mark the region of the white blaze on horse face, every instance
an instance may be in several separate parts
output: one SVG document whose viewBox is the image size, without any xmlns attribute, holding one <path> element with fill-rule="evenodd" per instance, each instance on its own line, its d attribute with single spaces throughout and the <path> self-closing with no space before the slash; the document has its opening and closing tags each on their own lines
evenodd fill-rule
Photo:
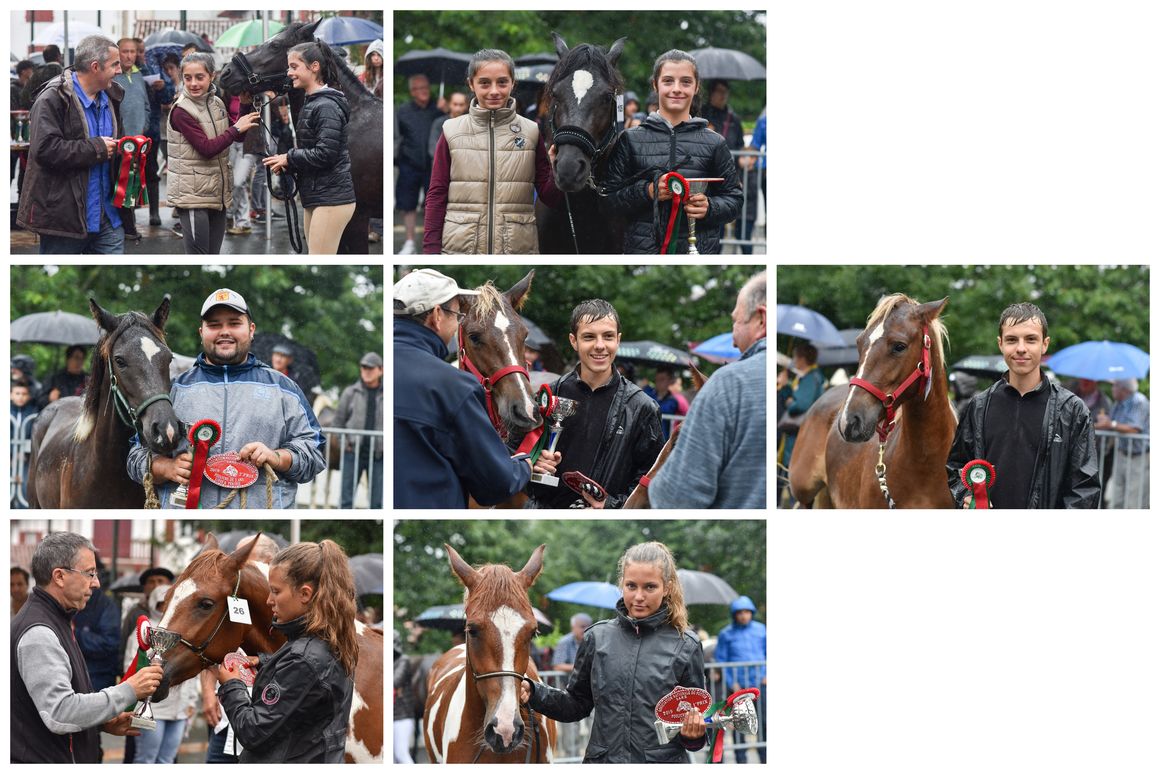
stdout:
<svg viewBox="0 0 1160 774">
<path fill-rule="evenodd" d="M 586 94 L 592 86 L 594 81 L 593 76 L 586 70 L 578 70 L 574 72 L 572 80 L 572 88 L 578 106 Z"/>
<path fill-rule="evenodd" d="M 499 633 L 501 646 L 501 671 L 515 671 L 515 658 L 516 638 L 528 622 L 520 613 L 505 605 L 493 612 L 490 619 Z M 515 721 L 518 716 L 518 683 L 514 678 L 504 677 L 500 679 L 502 684 L 501 695 L 496 707 L 494 715 L 496 722 L 495 730 L 506 746 L 511 744 L 515 733 Z"/>
<path fill-rule="evenodd" d="M 197 585 L 193 580 L 187 578 L 174 588 L 163 618 L 158 626 L 163 629 L 167 629 L 181 603 L 197 591 Z"/>
<path fill-rule="evenodd" d="M 157 344 L 151 337 L 142 335 L 140 342 L 141 348 L 147 360 L 152 361 L 153 357 L 161 351 L 160 347 Z"/>
<path fill-rule="evenodd" d="M 858 370 L 854 378 L 864 378 L 865 364 L 868 357 L 873 346 L 884 334 L 885 317 L 871 333 L 867 343 L 864 356 L 860 361 Z M 852 385 L 849 386 L 846 400 L 844 403 L 840 418 L 840 429 L 844 435 L 847 425 L 847 413 L 850 402 L 854 394 L 856 388 Z"/>
<path fill-rule="evenodd" d="M 494 323 L 507 349 L 507 358 L 506 365 L 513 365 L 524 368 L 524 364 L 518 361 L 507 332 L 512 322 L 498 308 L 495 315 Z M 518 375 L 513 375 L 520 387 L 524 403 L 525 415 L 529 418 L 535 417 L 536 413 L 535 404 L 532 395 L 529 381 L 517 379 Z"/>
</svg>

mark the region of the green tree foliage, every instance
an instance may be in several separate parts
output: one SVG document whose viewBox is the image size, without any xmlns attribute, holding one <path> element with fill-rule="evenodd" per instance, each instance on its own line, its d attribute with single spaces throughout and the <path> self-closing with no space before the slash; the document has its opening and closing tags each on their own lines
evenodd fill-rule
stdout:
<svg viewBox="0 0 1160 774">
<path fill-rule="evenodd" d="M 555 632 L 544 639 L 550 642 L 569 629 L 568 618 L 582 609 L 596 620 L 609 617 L 612 611 L 549 601 L 546 593 L 573 581 L 586 580 L 616 582 L 617 561 L 628 546 L 656 539 L 669 546 L 681 568 L 712 572 L 727 581 L 738 593 L 750 596 L 758 607 L 760 620 L 766 620 L 766 525 L 765 521 L 708 520 L 702 521 L 608 520 L 532 521 L 473 520 L 469 521 L 403 520 L 396 522 L 394 533 L 393 603 L 396 629 L 429 607 L 462 601 L 464 590 L 450 570 L 443 543 L 451 544 L 472 566 L 498 562 L 519 570 L 538 544 L 547 544 L 543 571 L 530 592 L 530 600 L 554 622 Z M 723 605 L 690 605 L 690 623 L 714 635 L 729 622 L 728 607 Z M 447 632 L 427 631 L 419 642 L 421 652 L 438 652 L 451 644 Z"/>
<path fill-rule="evenodd" d="M 302 541 L 313 542 L 329 539 L 339 544 L 349 556 L 383 552 L 384 534 L 382 520 L 351 519 L 343 520 L 323 520 L 313 519 L 300 521 L 300 536 Z M 280 535 L 289 541 L 290 535 L 290 523 L 285 519 L 253 520 L 192 520 L 194 528 L 218 534 L 241 529 Z"/>
<path fill-rule="evenodd" d="M 198 331 L 201 303 L 214 289 L 228 285 L 242 294 L 250 305 L 258 332 L 267 331 L 285 335 L 317 353 L 324 388 L 347 386 L 359 378 L 358 360 L 366 351 L 383 351 L 383 267 L 374 266 L 302 265 L 260 266 L 187 266 L 173 265 L 137 266 L 47 265 L 11 267 L 11 319 L 35 312 L 61 310 L 89 316 L 88 297 L 94 297 L 103 307 L 117 314 L 134 309 L 151 314 L 166 293 L 173 297 L 165 336 L 172 351 L 193 357 L 202 350 Z M 14 344 L 13 352 L 30 352 L 37 360 L 40 379 L 63 364 L 63 348 Z"/>
<path fill-rule="evenodd" d="M 409 51 L 441 47 L 469 54 L 483 48 L 501 48 L 514 58 L 533 53 L 556 52 L 550 33 L 559 32 L 570 46 L 587 41 L 607 48 L 619 37 L 628 36 L 619 64 L 627 89 L 637 93 L 643 103 L 647 98 L 653 62 L 658 55 L 672 48 L 687 50 L 711 46 L 744 51 L 763 63 L 767 63 L 765 13 L 749 11 L 680 11 L 653 10 L 608 12 L 542 11 L 442 11 L 438 12 L 404 11 L 394 13 L 394 53 L 396 58 Z M 731 83 L 730 104 L 749 127 L 765 106 L 765 81 Z M 405 77 L 395 78 L 396 103 L 409 100 Z M 446 87 L 467 92 L 463 77 Z"/>
</svg>

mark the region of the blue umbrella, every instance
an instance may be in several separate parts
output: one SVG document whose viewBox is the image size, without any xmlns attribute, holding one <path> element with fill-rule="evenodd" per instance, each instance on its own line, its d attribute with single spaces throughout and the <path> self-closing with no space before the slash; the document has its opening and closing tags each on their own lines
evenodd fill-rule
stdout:
<svg viewBox="0 0 1160 774">
<path fill-rule="evenodd" d="M 315 29 L 315 37 L 323 40 L 333 45 L 341 45 L 373 42 L 384 37 L 382 26 L 370 20 L 358 17 L 344 16 L 334 16 L 324 18 Z"/>
<path fill-rule="evenodd" d="M 552 600 L 609 609 L 615 609 L 616 603 L 622 596 L 618 588 L 609 582 L 580 581 L 567 584 L 548 593 L 547 597 Z"/>
<path fill-rule="evenodd" d="M 1083 342 L 1063 349 L 1051 356 L 1046 364 L 1051 370 L 1058 374 L 1100 381 L 1146 377 L 1149 371 L 1149 354 L 1131 344 L 1103 340 Z"/>
<path fill-rule="evenodd" d="M 832 322 L 819 313 L 804 307 L 793 305 L 777 304 L 777 333 L 808 340 L 820 345 L 838 347 L 845 346 L 845 342 Z"/>
<path fill-rule="evenodd" d="M 724 363 L 735 361 L 740 359 L 742 353 L 733 345 L 733 334 L 729 332 L 714 336 L 691 350 L 695 354 L 703 357 L 711 362 Z"/>
</svg>

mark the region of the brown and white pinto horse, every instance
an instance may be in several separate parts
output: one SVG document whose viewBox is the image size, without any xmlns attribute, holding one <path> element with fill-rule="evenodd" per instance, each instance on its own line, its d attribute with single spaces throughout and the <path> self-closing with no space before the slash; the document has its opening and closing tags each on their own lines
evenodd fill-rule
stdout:
<svg viewBox="0 0 1160 774">
<path fill-rule="evenodd" d="M 551 762 L 556 733 L 555 722 L 519 704 L 520 683 L 524 679 L 539 680 L 529 648 L 537 626 L 527 592 L 542 569 L 545 546 L 541 544 L 518 573 L 503 565 L 486 565 L 474 570 L 453 548 L 445 545 L 453 572 L 465 586 L 466 643 L 448 650 L 433 666 L 428 677 L 428 693 L 423 720 L 423 735 L 429 760 L 438 763 L 506 762 L 510 763 Z"/>
<path fill-rule="evenodd" d="M 949 400 L 944 354 L 945 326 L 939 317 L 948 299 L 922 304 L 900 293 L 883 298 L 869 317 L 866 328 L 858 337 L 859 368 L 850 385 L 831 388 L 811 407 L 801 425 L 789 469 L 790 490 L 802 506 L 849 508 L 953 508 L 945 467 L 957 422 Z"/>
<path fill-rule="evenodd" d="M 210 534 L 203 550 L 177 578 L 166 596 L 166 611 L 158 627 L 181 635 L 182 642 L 166 654 L 162 681 L 153 699 L 164 699 L 172 686 L 198 676 L 204 668 L 220 663 L 226 654 L 241 646 L 247 654 L 272 653 L 285 643 L 284 635 L 272 628 L 272 612 L 266 601 L 269 595 L 268 565 L 248 559 L 257 538 L 228 555 L 220 550 L 215 537 Z M 383 730 L 383 660 L 384 642 L 382 632 L 356 622 L 359 650 L 346 746 L 346 761 L 350 763 L 382 762 Z M 225 597 L 235 594 L 248 600 L 252 626 L 228 620 Z"/>
</svg>

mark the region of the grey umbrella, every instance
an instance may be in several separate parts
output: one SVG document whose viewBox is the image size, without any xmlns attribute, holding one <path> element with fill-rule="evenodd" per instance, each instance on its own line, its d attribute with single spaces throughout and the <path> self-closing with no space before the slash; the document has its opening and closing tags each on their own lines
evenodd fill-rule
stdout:
<svg viewBox="0 0 1160 774">
<path fill-rule="evenodd" d="M 683 367 L 693 360 L 694 364 L 698 361 L 687 352 L 658 342 L 644 341 L 622 342 L 617 351 L 616 359 L 638 362 L 656 366 L 667 365 Z"/>
<path fill-rule="evenodd" d="M 528 333 L 525 344 L 539 351 L 550 345 L 552 341 L 539 326 L 527 318 L 521 315 L 521 319 L 527 328 Z"/>
<path fill-rule="evenodd" d="M 224 552 L 229 553 L 236 549 L 238 544 L 243 538 L 251 536 L 255 534 L 255 530 L 233 530 L 219 534 L 214 533 L 220 549 Z M 287 539 L 276 533 L 264 532 L 262 534 L 273 539 L 277 545 L 279 550 L 289 547 L 290 543 Z"/>
<path fill-rule="evenodd" d="M 165 28 L 145 37 L 144 42 L 146 50 L 161 46 L 175 45 L 183 47 L 190 44 L 195 45 L 200 52 L 213 53 L 213 47 L 198 35 L 189 31 L 172 28 Z"/>
<path fill-rule="evenodd" d="M 373 594 L 383 594 L 383 580 L 384 566 L 382 553 L 372 553 L 350 557 L 349 562 L 355 581 L 357 595 L 361 596 Z"/>
<path fill-rule="evenodd" d="M 995 379 L 1008 370 L 1002 355 L 971 355 L 961 359 L 950 367 L 949 371 L 962 371 L 972 375 L 991 379 Z"/>
<path fill-rule="evenodd" d="M 10 329 L 10 340 L 16 342 L 67 345 L 94 345 L 98 342 L 99 328 L 94 319 L 88 316 L 58 310 L 51 312 L 43 312 L 26 315 L 12 321 Z"/>
<path fill-rule="evenodd" d="M 767 78 L 765 66 L 752 56 L 737 50 L 711 47 L 706 47 L 688 52 L 696 59 L 698 76 L 703 80 L 710 79 L 740 80 L 744 81 L 761 80 Z"/>
<path fill-rule="evenodd" d="M 842 329 L 838 331 L 842 339 L 846 342 L 846 346 L 838 347 L 830 346 L 818 347 L 818 366 L 825 366 L 850 365 L 859 363 L 859 356 L 856 341 L 863 329 Z"/>
<path fill-rule="evenodd" d="M 463 602 L 454 604 L 434 606 L 426 609 L 414 619 L 414 623 L 427 628 L 449 631 L 463 631 L 466 621 Z M 533 606 L 533 613 L 537 622 L 551 628 L 551 620 L 541 611 Z"/>
<path fill-rule="evenodd" d="M 726 605 L 730 604 L 740 596 L 728 583 L 719 577 L 710 573 L 682 569 L 678 569 L 677 573 L 682 587 L 686 604 L 719 604 Z"/>
</svg>

